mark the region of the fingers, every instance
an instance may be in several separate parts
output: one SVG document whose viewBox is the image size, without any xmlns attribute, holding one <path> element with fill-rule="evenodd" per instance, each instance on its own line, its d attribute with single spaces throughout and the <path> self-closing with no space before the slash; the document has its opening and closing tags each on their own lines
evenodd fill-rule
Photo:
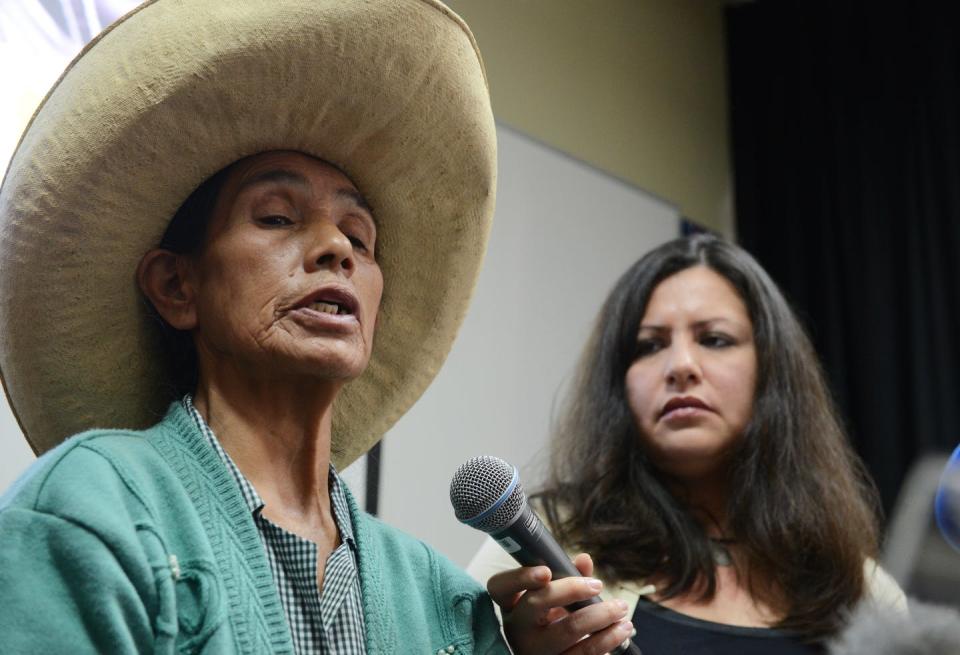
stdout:
<svg viewBox="0 0 960 655">
<path fill-rule="evenodd" d="M 491 577 L 487 583 L 487 590 L 493 601 L 505 611 L 512 610 L 520 596 L 523 592 L 540 589 L 547 585 L 551 578 L 551 570 L 545 566 L 537 567 L 521 567 L 499 573 Z"/>
<path fill-rule="evenodd" d="M 487 582 L 487 590 L 494 602 L 503 609 L 511 609 L 519 595 L 523 592 L 541 588 L 550 582 L 552 574 L 549 568 L 545 566 L 520 567 L 493 575 Z M 573 562 L 583 577 L 590 577 L 593 572 L 593 564 L 592 559 L 587 553 L 581 553 L 574 558 Z"/>
<path fill-rule="evenodd" d="M 632 628 L 627 616 L 627 605 L 622 601 L 609 601 L 593 604 L 568 614 L 555 606 L 544 611 L 541 605 L 582 596 L 583 591 L 553 590 L 563 583 L 571 583 L 565 586 L 585 586 L 582 578 L 569 578 L 551 582 L 547 588 L 526 593 L 513 612 L 504 616 L 504 629 L 512 648 L 518 655 L 530 653 L 568 653 L 572 655 L 587 655 L 605 653 L 615 648 L 630 635 Z"/>
<path fill-rule="evenodd" d="M 593 564 L 591 556 L 586 553 L 580 553 L 573 559 L 573 563 L 580 572 L 582 576 L 589 577 L 593 575 Z"/>
<path fill-rule="evenodd" d="M 630 637 L 633 627 L 627 615 L 628 606 L 622 601 L 616 600 L 594 603 L 569 614 L 563 607 L 594 598 L 602 590 L 602 583 L 592 577 L 594 566 L 589 554 L 578 554 L 572 562 L 583 577 L 571 577 L 554 580 L 548 567 L 521 567 L 497 574 L 488 579 L 487 588 L 490 596 L 502 610 L 504 630 L 511 647 L 517 655 L 537 654 L 598 655 L 610 652 Z"/>
<path fill-rule="evenodd" d="M 632 637 L 634 631 L 632 623 L 625 618 L 595 633 L 585 639 L 579 641 L 569 649 L 563 651 L 563 655 L 603 655 L 610 652 Z"/>
<path fill-rule="evenodd" d="M 551 581 L 540 589 L 533 589 L 526 592 L 520 602 L 514 607 L 513 612 L 532 617 L 541 622 L 551 608 L 563 608 L 580 601 L 589 601 L 599 594 L 603 586 L 601 581 L 593 578 L 575 577 L 569 577 Z"/>
</svg>

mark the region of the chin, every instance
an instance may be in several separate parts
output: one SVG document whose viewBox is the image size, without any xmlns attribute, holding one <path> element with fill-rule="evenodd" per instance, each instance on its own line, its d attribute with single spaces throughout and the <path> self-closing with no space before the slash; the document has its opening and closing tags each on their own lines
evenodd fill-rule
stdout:
<svg viewBox="0 0 960 655">
<path fill-rule="evenodd" d="M 303 373 L 319 379 L 348 382 L 360 376 L 365 370 L 368 362 L 368 358 L 332 357 L 307 360 L 302 369 Z"/>
<path fill-rule="evenodd" d="M 263 366 L 273 368 L 281 377 L 288 376 L 292 379 L 307 379 L 347 382 L 360 376 L 366 368 L 369 358 L 365 353 L 350 349 L 325 349 L 305 352 L 288 352 L 278 353 L 268 362 L 263 362 Z"/>
</svg>

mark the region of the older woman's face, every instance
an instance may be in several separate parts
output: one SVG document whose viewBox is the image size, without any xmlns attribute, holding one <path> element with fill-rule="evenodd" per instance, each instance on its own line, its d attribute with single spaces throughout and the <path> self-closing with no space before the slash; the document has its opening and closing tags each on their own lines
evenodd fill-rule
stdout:
<svg viewBox="0 0 960 655">
<path fill-rule="evenodd" d="M 662 281 L 652 293 L 638 332 L 638 356 L 625 374 L 628 402 L 646 450 L 653 463 L 663 471 L 681 478 L 691 478 L 713 473 L 738 443 L 752 414 L 757 365 L 752 326 L 746 307 L 734 288 L 725 278 L 705 266 L 697 266 L 683 270 Z"/>
<path fill-rule="evenodd" d="M 267 152 L 241 161 L 231 172 L 220 193 L 203 250 L 192 263 L 196 300 L 196 324 L 194 334 L 201 360 L 222 361 L 265 377 L 304 376 L 346 380 L 361 374 L 369 359 L 384 279 L 375 258 L 376 228 L 371 211 L 353 183 L 337 169 L 319 160 L 294 152 Z"/>
</svg>

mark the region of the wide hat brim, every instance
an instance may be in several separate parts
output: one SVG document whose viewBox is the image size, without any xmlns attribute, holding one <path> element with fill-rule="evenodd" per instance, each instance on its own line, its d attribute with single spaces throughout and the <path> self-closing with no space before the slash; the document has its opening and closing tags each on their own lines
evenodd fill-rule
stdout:
<svg viewBox="0 0 960 655">
<path fill-rule="evenodd" d="M 171 398 L 163 356 L 133 275 L 141 256 L 157 244 L 176 209 L 204 178 L 238 159 L 267 150 L 296 150 L 327 160 L 344 170 L 372 205 L 378 226 L 378 258 L 386 281 L 372 356 L 366 372 L 345 387 L 336 401 L 333 430 L 333 461 L 342 468 L 368 449 L 421 395 L 444 361 L 467 308 L 483 256 L 494 204 L 497 141 L 480 54 L 466 25 L 444 5 L 431 0 L 227 0 L 220 2 L 153 0 L 114 23 L 77 57 L 46 97 L 22 137 L 0 188 L 0 369 L 8 399 L 32 448 L 40 454 L 74 433 L 91 428 L 143 428 L 159 420 Z"/>
</svg>

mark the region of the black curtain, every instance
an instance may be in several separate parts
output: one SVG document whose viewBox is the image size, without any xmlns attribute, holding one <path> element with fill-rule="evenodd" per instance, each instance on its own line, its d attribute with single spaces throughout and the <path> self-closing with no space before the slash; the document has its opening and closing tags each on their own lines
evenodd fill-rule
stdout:
<svg viewBox="0 0 960 655">
<path fill-rule="evenodd" d="M 910 463 L 923 451 L 952 449 L 960 439 L 960 38 L 957 21 L 949 16 L 948 4 L 924 2 L 909 3 L 759 0 L 727 8 L 732 135 L 738 239 L 778 281 L 810 330 L 854 444 L 874 476 L 888 512 Z"/>
</svg>

